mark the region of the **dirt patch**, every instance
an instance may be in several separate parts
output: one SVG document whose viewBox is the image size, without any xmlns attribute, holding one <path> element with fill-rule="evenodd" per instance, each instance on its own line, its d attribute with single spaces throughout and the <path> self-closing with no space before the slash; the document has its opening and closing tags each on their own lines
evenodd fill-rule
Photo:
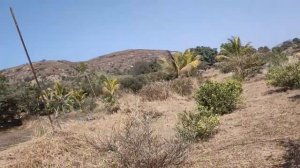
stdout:
<svg viewBox="0 0 300 168">
<path fill-rule="evenodd" d="M 2 151 L 17 144 L 30 140 L 31 138 L 32 131 L 28 129 L 24 129 L 24 126 L 21 126 L 23 127 L 10 129 L 3 131 L 1 131 L 0 134 L 0 151 Z"/>
</svg>

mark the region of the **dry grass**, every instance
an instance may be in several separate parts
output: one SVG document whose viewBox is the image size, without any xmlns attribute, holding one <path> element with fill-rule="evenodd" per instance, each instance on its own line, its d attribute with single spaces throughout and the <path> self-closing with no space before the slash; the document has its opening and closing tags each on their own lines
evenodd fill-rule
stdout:
<svg viewBox="0 0 300 168">
<path fill-rule="evenodd" d="M 103 163 L 101 163 L 101 157 L 95 149 L 90 145 L 86 141 L 86 137 L 82 134 L 77 134 L 72 132 L 66 131 L 60 131 L 52 135 L 48 134 L 41 137 L 36 138 L 29 142 L 18 146 L 18 148 L 14 148 L 9 152 L 14 153 L 7 156 L 0 156 L 1 160 L 10 160 L 4 164 L 2 164 L 6 167 L 22 167 L 26 168 L 39 167 L 96 167 L 103 166 Z"/>
<path fill-rule="evenodd" d="M 150 101 L 161 100 L 159 101 L 166 100 L 170 95 L 170 86 L 168 82 L 155 82 L 144 86 L 139 92 L 139 94 L 142 98 L 144 100 Z"/>
<path fill-rule="evenodd" d="M 222 116 L 217 134 L 207 141 L 196 143 L 193 145 L 189 153 L 187 163 L 183 167 L 258 167 L 275 167 L 279 165 L 287 165 L 286 158 L 290 158 L 289 152 L 281 142 L 295 141 L 299 140 L 300 134 L 300 115 L 299 111 L 300 107 L 299 90 L 289 90 L 285 92 L 271 92 L 275 88 L 268 87 L 264 81 L 258 76 L 247 82 L 243 85 L 244 90 L 243 97 L 245 98 L 243 107 L 230 114 Z M 43 133 L 29 141 L 21 143 L 3 151 L 0 151 L 0 167 L 33 167 L 33 165 L 40 166 L 65 167 L 103 167 L 107 166 L 111 156 L 114 156 L 109 152 L 100 153 L 92 144 L 86 142 L 86 139 L 98 141 L 100 144 L 101 138 L 111 136 L 112 128 L 118 128 L 118 126 L 124 124 L 129 115 L 141 115 L 144 113 L 150 118 L 159 114 L 150 124 L 154 134 L 162 138 L 168 139 L 172 139 L 176 133 L 174 129 L 178 120 L 177 115 L 185 110 L 194 110 L 195 106 L 194 100 L 190 98 L 173 95 L 164 101 L 155 100 L 153 101 L 143 101 L 140 96 L 129 94 L 124 94 L 119 100 L 121 110 L 117 113 L 109 115 L 100 112 L 93 115 L 94 120 L 70 120 L 62 123 L 63 131 L 60 131 L 56 134 Z M 207 74 L 205 78 L 213 78 L 214 80 L 221 81 L 228 77 L 222 76 L 215 72 Z M 12 137 L 6 134 L 0 134 L 0 141 L 3 136 Z M 20 130 L 15 130 L 15 132 L 21 135 Z"/>
<path fill-rule="evenodd" d="M 163 139 L 156 135 L 154 133 L 150 125 L 151 119 L 147 118 L 143 116 L 137 117 L 129 117 L 125 123 L 122 129 L 115 130 L 113 134 L 99 145 L 98 141 L 88 141 L 100 152 L 110 152 L 111 156 L 108 162 L 110 167 L 150 168 L 177 167 L 181 165 L 185 162 L 187 154 L 188 145 L 176 139 L 168 140 Z"/>
<path fill-rule="evenodd" d="M 191 78 L 180 78 L 170 81 L 170 86 L 173 92 L 174 92 L 182 96 L 188 96 L 192 94 L 194 89 L 193 86 L 193 82 Z"/>
</svg>

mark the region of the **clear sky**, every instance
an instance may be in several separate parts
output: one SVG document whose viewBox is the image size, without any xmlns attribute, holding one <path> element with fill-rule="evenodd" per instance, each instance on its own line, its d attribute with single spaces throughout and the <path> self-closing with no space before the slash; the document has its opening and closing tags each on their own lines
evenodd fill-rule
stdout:
<svg viewBox="0 0 300 168">
<path fill-rule="evenodd" d="M 251 42 L 256 47 L 266 45 L 270 47 L 289 39 L 300 36 L 300 0 L 0 0 L 0 69 L 27 63 L 25 55 L 9 12 L 9 6 L 13 7 L 30 54 L 33 61 L 48 60 L 65 60 L 76 61 L 87 60 L 97 56 L 120 50 L 131 49 L 166 49 L 183 51 L 184 49 L 201 45 L 217 48 L 231 36 L 238 35 L 245 42 Z"/>
</svg>

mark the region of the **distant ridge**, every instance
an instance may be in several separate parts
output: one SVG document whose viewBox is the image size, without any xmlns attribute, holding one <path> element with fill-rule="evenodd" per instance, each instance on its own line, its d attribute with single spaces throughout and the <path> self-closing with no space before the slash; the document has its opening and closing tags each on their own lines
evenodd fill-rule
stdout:
<svg viewBox="0 0 300 168">
<path fill-rule="evenodd" d="M 168 57 L 171 53 L 167 50 L 159 50 L 137 49 L 131 49 L 127 50 L 121 51 L 111 53 L 91 59 L 87 61 L 81 61 L 86 63 L 91 71 L 100 71 L 108 73 L 126 74 L 136 63 L 141 62 L 153 61 L 158 59 L 161 57 Z M 43 60 L 41 61 L 33 63 L 39 78 L 55 79 L 59 79 L 75 75 L 76 73 L 75 68 L 80 62 L 72 62 L 64 60 Z M 18 66 L 5 69 L 1 70 L 0 72 L 8 78 L 9 80 L 14 81 L 20 80 L 29 81 L 33 80 L 33 77 L 30 68 L 28 64 L 24 64 Z"/>
</svg>

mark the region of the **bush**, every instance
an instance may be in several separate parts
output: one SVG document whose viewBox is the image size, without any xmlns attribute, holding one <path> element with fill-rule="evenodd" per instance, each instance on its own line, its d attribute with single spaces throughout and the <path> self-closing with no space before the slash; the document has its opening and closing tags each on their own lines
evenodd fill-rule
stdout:
<svg viewBox="0 0 300 168">
<path fill-rule="evenodd" d="M 18 109 L 18 105 L 17 107 L 18 100 L 14 97 L 10 95 L 7 95 L 7 96 L 0 98 L 0 127 L 1 129 L 1 125 L 6 123 L 7 122 L 17 118 L 17 119 L 20 118 L 20 111 Z"/>
<path fill-rule="evenodd" d="M 300 63 L 295 64 L 289 65 L 282 67 L 275 67 L 270 69 L 267 75 L 267 80 L 268 84 L 273 85 L 271 86 L 283 87 L 296 88 L 300 88 Z"/>
<path fill-rule="evenodd" d="M 97 106 L 97 105 L 94 98 L 90 97 L 87 97 L 83 103 L 82 106 L 82 110 L 84 111 L 88 111 L 86 112 L 90 111 L 93 111 Z"/>
<path fill-rule="evenodd" d="M 168 83 L 164 82 L 154 82 L 156 83 L 151 83 L 147 85 L 146 85 L 140 90 L 139 95 L 143 98 L 141 99 L 149 101 L 160 100 L 166 100 L 170 95 L 170 87 Z"/>
<path fill-rule="evenodd" d="M 216 56 L 218 52 L 216 48 L 213 49 L 209 47 L 201 46 L 202 47 L 198 46 L 194 48 L 191 48 L 190 51 L 195 55 L 200 55 L 202 60 L 208 64 L 209 65 L 213 65 L 215 62 L 215 56 Z"/>
<path fill-rule="evenodd" d="M 193 87 L 193 84 L 191 79 L 187 78 L 180 78 L 170 81 L 170 86 L 173 91 L 178 94 L 182 96 L 186 96 L 191 95 Z"/>
<path fill-rule="evenodd" d="M 270 67 L 274 67 L 281 66 L 288 62 L 288 58 L 286 54 L 282 52 L 278 51 L 276 51 L 276 50 L 272 52 L 267 59 L 268 62 Z"/>
<path fill-rule="evenodd" d="M 40 91 L 37 85 L 30 85 L 29 83 L 21 82 L 15 86 L 13 94 L 18 100 L 18 107 L 20 111 L 24 112 L 29 115 L 38 115 L 42 113 L 43 108 L 41 107 L 42 105 L 42 101 L 39 100 L 40 95 Z"/>
<path fill-rule="evenodd" d="M 159 63 L 155 60 L 154 61 L 146 62 L 137 62 L 134 66 L 133 64 L 133 68 L 131 70 L 130 74 L 135 75 L 147 74 L 150 73 L 159 71 L 161 68 Z"/>
<path fill-rule="evenodd" d="M 205 82 L 199 89 L 196 94 L 196 99 L 198 106 L 199 110 L 200 109 L 204 107 L 211 111 L 212 113 L 217 114 L 226 114 L 231 112 L 235 109 L 237 104 L 240 99 L 240 98 L 242 91 L 242 85 L 239 81 L 231 80 L 224 83 L 221 83 L 209 81 Z"/>
<path fill-rule="evenodd" d="M 177 77 L 172 74 L 166 73 L 162 71 L 157 71 L 159 72 L 155 72 L 147 74 L 145 76 L 148 82 L 163 81 L 168 81 L 176 78 Z"/>
<path fill-rule="evenodd" d="M 105 79 L 104 81 L 102 90 L 103 94 L 103 101 L 109 105 L 113 105 L 113 104 L 117 103 L 117 93 L 119 89 L 120 85 L 118 80 L 115 78 L 105 77 Z"/>
<path fill-rule="evenodd" d="M 214 132 L 215 128 L 219 123 L 219 118 L 218 116 L 203 108 L 202 108 L 200 112 L 195 113 L 191 112 L 185 112 L 179 115 L 179 122 L 176 127 L 177 133 L 178 131 L 179 136 L 185 140 L 191 141 L 195 141 L 200 139 L 204 139 L 210 137 Z"/>
<path fill-rule="evenodd" d="M 43 96 L 43 100 L 45 100 L 45 107 L 49 114 L 50 113 L 54 113 L 55 118 L 57 118 L 61 116 L 61 114 L 68 112 L 73 108 L 73 103 L 71 95 L 71 93 L 68 89 L 68 88 L 58 82 L 56 82 L 54 86 L 43 91 L 42 96 Z"/>
<path fill-rule="evenodd" d="M 18 105 L 18 98 L 13 95 L 14 91 L 8 83 L 8 82 L 5 77 L 0 75 L 0 128 L 14 126 L 12 122 L 15 120 L 13 119 L 19 119 L 20 117 L 20 111 Z"/>
<path fill-rule="evenodd" d="M 120 80 L 121 87 L 124 89 L 129 89 L 133 91 L 135 93 L 137 93 L 146 83 L 146 79 L 142 76 L 132 76 L 128 77 L 122 78 Z"/>
<path fill-rule="evenodd" d="M 242 79 L 244 79 L 248 77 L 252 77 L 259 73 L 265 63 L 262 58 L 258 55 L 254 54 L 255 55 L 246 55 L 238 57 L 233 57 L 223 62 L 218 63 L 217 66 L 223 73 L 234 72 L 234 74 L 237 78 Z"/>
<path fill-rule="evenodd" d="M 125 124 L 124 128 L 120 130 L 115 132 L 111 137 L 100 146 L 97 145 L 97 142 L 91 142 L 100 152 L 104 151 L 108 151 L 112 154 L 112 158 L 109 162 L 111 167 L 138 168 L 156 168 L 173 167 L 177 167 L 181 165 L 185 162 L 188 146 L 181 141 L 175 139 L 173 140 L 166 140 L 159 137 L 153 134 L 153 130 L 151 129 L 149 120 L 143 118 L 141 119 L 136 119 L 130 118 Z"/>
</svg>

